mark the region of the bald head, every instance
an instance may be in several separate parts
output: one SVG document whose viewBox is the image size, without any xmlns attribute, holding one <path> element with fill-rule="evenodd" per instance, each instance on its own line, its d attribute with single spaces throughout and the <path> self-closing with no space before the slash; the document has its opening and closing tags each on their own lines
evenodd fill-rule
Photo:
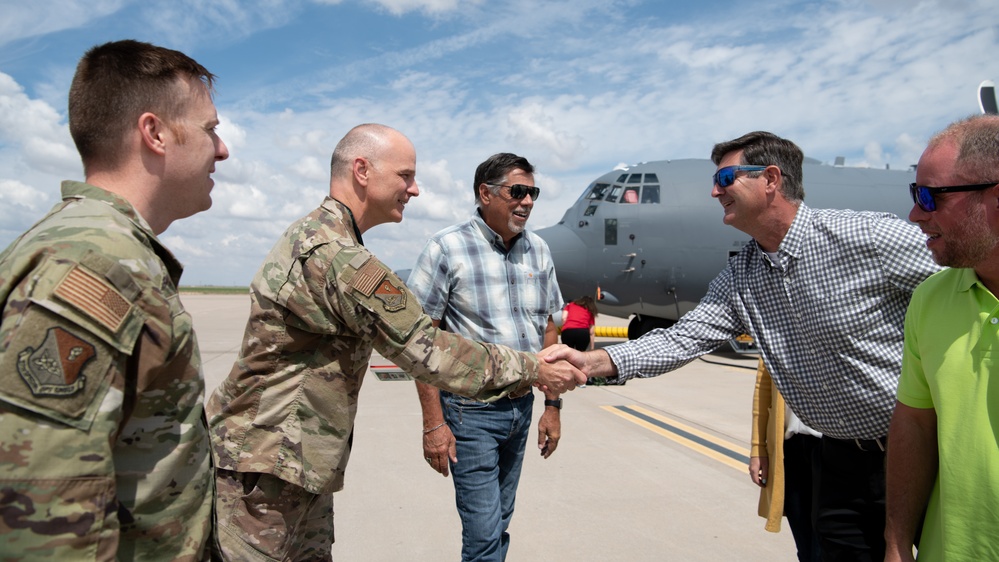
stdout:
<svg viewBox="0 0 999 562">
<path fill-rule="evenodd" d="M 359 230 L 363 232 L 375 225 L 387 222 L 401 222 L 404 208 L 411 197 L 418 196 L 419 191 L 415 181 L 416 165 L 416 153 L 412 143 L 401 133 L 387 126 L 375 124 L 364 124 L 351 129 L 335 148 L 331 160 L 330 195 L 351 209 Z"/>
<path fill-rule="evenodd" d="M 402 133 L 388 126 L 377 124 L 362 124 L 351 129 L 339 142 L 334 149 L 331 159 L 331 180 L 349 180 L 351 175 L 354 161 L 358 158 L 363 158 L 375 166 L 386 150 L 391 149 L 392 141 L 406 138 Z"/>
<path fill-rule="evenodd" d="M 957 156 L 954 166 L 956 174 L 968 184 L 991 182 L 999 179 L 999 115 L 975 115 L 951 124 L 945 129 L 930 139 L 926 152 L 934 150 L 943 145 L 951 144 L 957 148 Z"/>
</svg>

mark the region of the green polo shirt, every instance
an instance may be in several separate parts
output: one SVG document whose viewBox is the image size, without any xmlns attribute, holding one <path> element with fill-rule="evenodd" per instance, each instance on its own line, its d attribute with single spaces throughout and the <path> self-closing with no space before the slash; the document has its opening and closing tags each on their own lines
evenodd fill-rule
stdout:
<svg viewBox="0 0 999 562">
<path fill-rule="evenodd" d="M 920 543 L 919 559 L 924 560 L 999 560 L 999 541 L 995 538 L 999 524 L 999 379 L 992 385 L 991 375 L 996 374 L 999 351 L 999 301 L 980 281 L 972 269 L 947 269 L 928 278 L 913 294 L 905 321 L 905 339 L 902 372 L 898 387 L 898 401 L 910 407 L 936 409 L 940 468 L 929 500 Z"/>
</svg>

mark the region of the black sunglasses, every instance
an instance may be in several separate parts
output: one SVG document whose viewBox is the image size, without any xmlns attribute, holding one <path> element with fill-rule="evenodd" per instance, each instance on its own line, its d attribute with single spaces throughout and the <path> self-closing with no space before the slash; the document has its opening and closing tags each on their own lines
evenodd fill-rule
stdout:
<svg viewBox="0 0 999 562">
<path fill-rule="evenodd" d="M 995 186 L 998 182 L 993 182 L 981 184 L 937 187 L 919 186 L 914 182 L 909 185 L 910 194 L 914 203 L 922 210 L 926 212 L 934 212 L 936 209 L 935 194 L 939 193 L 958 192 L 963 192 L 984 190 Z"/>
<path fill-rule="evenodd" d="M 537 200 L 540 194 L 540 188 L 533 186 L 529 186 L 522 184 L 505 185 L 497 184 L 490 184 L 485 184 L 494 187 L 506 187 L 510 189 L 510 195 L 512 199 L 520 200 L 529 195 L 531 196 L 532 200 Z"/>
<path fill-rule="evenodd" d="M 755 172 L 766 170 L 767 166 L 753 165 L 736 165 L 734 166 L 729 166 L 718 169 L 713 176 L 713 182 L 722 188 L 727 188 L 734 184 L 736 177 L 736 172 L 742 171 Z"/>
</svg>

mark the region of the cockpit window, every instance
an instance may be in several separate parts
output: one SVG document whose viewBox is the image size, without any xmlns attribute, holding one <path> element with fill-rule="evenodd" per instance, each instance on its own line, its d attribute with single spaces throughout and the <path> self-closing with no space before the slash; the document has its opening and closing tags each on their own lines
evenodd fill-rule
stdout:
<svg viewBox="0 0 999 562">
<path fill-rule="evenodd" d="M 595 212 L 597 208 L 597 205 L 589 205 L 584 212 L 584 216 L 592 216 Z"/>
<path fill-rule="evenodd" d="M 628 176 L 627 174 L 624 174 L 620 175 L 616 181 L 618 182 L 616 183 L 625 183 Z"/>
<path fill-rule="evenodd" d="M 642 204 L 656 204 L 660 203 L 660 185 L 645 185 L 643 189 L 641 201 Z M 646 174 L 647 178 L 650 174 Z"/>
<path fill-rule="evenodd" d="M 606 202 L 616 202 L 621 193 L 622 189 L 621 185 L 616 184 L 612 186 L 610 193 L 606 197 Z"/>
<path fill-rule="evenodd" d="M 621 198 L 621 203 L 626 204 L 637 204 L 639 201 L 639 196 L 640 186 L 627 186 L 624 191 L 623 195 Z"/>
<path fill-rule="evenodd" d="M 590 192 L 587 197 L 587 199 L 592 200 L 602 200 L 605 194 L 609 184 L 603 183 L 595 183 L 592 187 Z"/>
<path fill-rule="evenodd" d="M 648 184 L 657 184 L 660 182 L 659 181 L 656 174 L 654 173 L 646 173 L 645 176 L 645 183 Z"/>
<path fill-rule="evenodd" d="M 628 179 L 627 183 L 631 183 L 638 184 L 642 183 L 642 174 L 631 174 L 630 178 Z"/>
</svg>

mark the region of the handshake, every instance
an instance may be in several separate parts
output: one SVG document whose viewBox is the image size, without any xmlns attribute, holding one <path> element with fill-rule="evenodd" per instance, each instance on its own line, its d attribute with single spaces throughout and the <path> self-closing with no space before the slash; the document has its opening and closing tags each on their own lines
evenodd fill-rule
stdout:
<svg viewBox="0 0 999 562">
<path fill-rule="evenodd" d="M 578 385 L 585 384 L 588 377 L 616 375 L 616 371 L 606 352 L 599 350 L 587 352 L 578 351 L 563 344 L 558 344 L 547 347 L 536 354 L 539 362 L 539 370 L 535 385 L 542 390 L 559 394 L 572 390 Z M 614 373 L 610 375 L 605 374 L 609 369 Z"/>
</svg>

